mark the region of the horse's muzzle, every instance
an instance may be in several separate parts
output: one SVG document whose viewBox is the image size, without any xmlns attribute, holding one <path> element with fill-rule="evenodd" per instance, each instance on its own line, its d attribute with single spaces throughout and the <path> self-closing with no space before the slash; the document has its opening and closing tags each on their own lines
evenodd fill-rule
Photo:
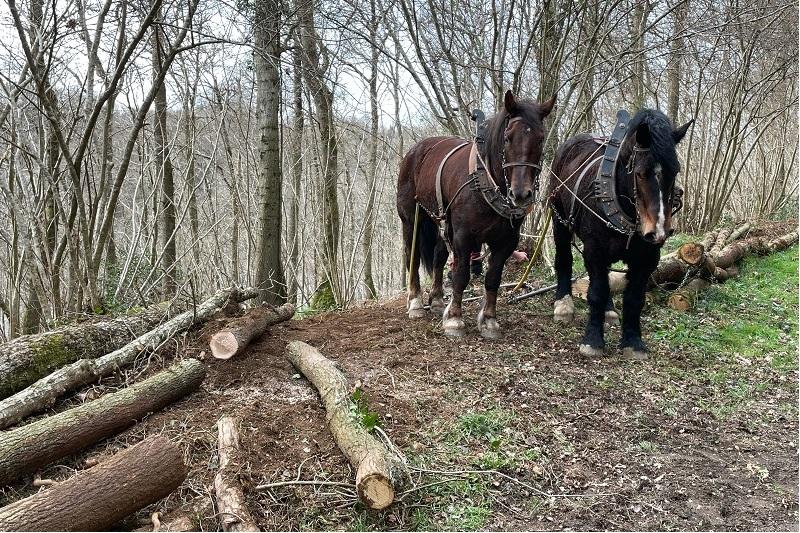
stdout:
<svg viewBox="0 0 800 533">
<path fill-rule="evenodd" d="M 513 187 L 510 192 L 510 197 L 512 202 L 515 207 L 520 208 L 526 208 L 530 206 L 535 201 L 535 197 L 533 189 L 534 188 L 528 187 L 522 191 L 515 194 Z"/>
</svg>

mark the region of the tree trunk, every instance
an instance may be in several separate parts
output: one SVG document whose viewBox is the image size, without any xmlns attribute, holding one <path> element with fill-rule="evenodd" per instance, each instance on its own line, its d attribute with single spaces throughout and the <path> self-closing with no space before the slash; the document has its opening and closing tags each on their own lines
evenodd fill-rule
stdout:
<svg viewBox="0 0 800 533">
<path fill-rule="evenodd" d="M 184 481 L 189 469 L 184 463 L 181 449 L 165 437 L 157 436 L 147 439 L 116 454 L 98 465 L 78 473 L 69 479 L 0 509 L 0 530 L 37 531 L 107 531 L 115 524 L 127 516 L 169 495 Z"/>
<path fill-rule="evenodd" d="M 120 348 L 96 359 L 81 359 L 52 373 L 12 396 L 0 402 L 0 428 L 4 428 L 16 423 L 30 415 L 43 410 L 54 404 L 56 400 L 68 392 L 90 383 L 98 378 L 110 375 L 118 369 L 131 364 L 140 353 L 146 349 L 154 350 L 174 335 L 208 319 L 227 303 L 230 297 L 240 302 L 258 295 L 254 289 L 239 291 L 231 289 L 223 289 L 194 309 L 184 312 L 158 327 L 149 331 Z"/>
<path fill-rule="evenodd" d="M 294 314 L 294 306 L 288 303 L 276 308 L 265 306 L 251 310 L 245 315 L 235 320 L 224 329 L 213 335 L 210 341 L 210 348 L 214 357 L 218 359 L 228 359 L 242 352 L 252 340 L 259 338 L 265 332 L 267 328 L 277 323 L 290 319 Z"/>
<path fill-rule="evenodd" d="M 345 377 L 332 361 L 324 357 L 318 350 L 307 344 L 299 341 L 292 341 L 287 347 L 287 358 L 318 390 L 326 410 L 328 427 L 336 442 L 353 467 L 357 470 L 356 485 L 359 498 L 371 509 L 384 509 L 393 502 L 396 493 L 406 481 L 407 475 L 401 462 L 364 428 L 357 417 L 352 416 L 356 408 L 351 400 L 350 391 Z"/>
<path fill-rule="evenodd" d="M 286 286 L 281 253 L 282 203 L 282 181 L 279 130 L 280 126 L 280 53 L 281 3 L 275 0 L 256 0 L 255 5 L 254 44 L 254 63 L 257 82 L 256 113 L 259 119 L 258 128 L 260 211 L 261 232 L 258 248 L 258 259 L 256 275 L 256 285 L 261 291 L 265 302 L 276 305 L 286 302 Z"/>
<path fill-rule="evenodd" d="M 139 313 L 100 322 L 70 325 L 39 334 L 19 337 L 0 346 L 0 396 L 4 398 L 22 389 L 56 369 L 82 358 L 92 359 L 110 352 L 159 324 L 169 313 L 166 306 L 153 306 Z"/>
<path fill-rule="evenodd" d="M 292 191 L 288 237 L 291 243 L 289 263 L 293 272 L 289 289 L 288 302 L 295 303 L 301 283 L 302 275 L 300 256 L 300 226 L 299 222 L 300 210 L 300 195 L 303 172 L 303 141 L 304 127 L 302 73 L 302 52 L 297 48 L 293 53 L 293 102 L 294 110 L 291 161 L 292 159 Z"/>
<path fill-rule="evenodd" d="M 378 41 L 377 31 L 379 22 L 376 5 L 376 0 L 370 0 L 370 18 L 369 31 L 371 46 L 369 87 L 370 103 L 370 136 L 366 187 L 367 197 L 363 235 L 364 271 L 364 281 L 367 297 L 373 299 L 377 297 L 377 293 L 373 277 L 373 238 L 375 222 L 375 205 L 376 197 L 379 131 L 378 94 L 377 84 L 378 74 L 378 64 L 380 56 L 380 51 L 377 45 Z"/>
<path fill-rule="evenodd" d="M 161 230 L 161 241 L 163 248 L 161 259 L 163 274 L 162 290 L 165 297 L 170 297 L 175 294 L 177 284 L 176 277 L 176 262 L 177 258 L 175 234 L 176 224 L 175 192 L 173 167 L 170 156 L 167 126 L 167 110 L 166 87 L 161 71 L 165 68 L 164 61 L 164 54 L 163 31 L 160 24 L 155 24 L 152 34 L 152 45 L 153 79 L 157 87 L 154 100 L 154 139 L 155 159 L 157 168 L 162 177 L 161 186 L 161 213 L 162 217 Z M 156 18 L 161 19 L 160 8 Z"/>
<path fill-rule="evenodd" d="M 317 33 L 314 24 L 314 1 L 301 1 L 297 6 L 300 27 L 305 79 L 314 99 L 322 143 L 321 148 L 322 183 L 320 200 L 323 237 L 321 251 L 318 261 L 318 282 L 323 292 L 329 293 L 338 304 L 341 297 L 338 282 L 338 252 L 340 228 L 340 218 L 338 202 L 338 150 L 333 109 L 333 93 L 326 81 L 329 66 L 327 49 Z"/>
<path fill-rule="evenodd" d="M 684 41 L 684 34 L 688 9 L 689 0 L 681 0 L 675 9 L 674 14 L 674 30 L 671 42 L 669 62 L 668 79 L 667 116 L 675 123 L 682 123 L 679 113 L 680 101 L 680 90 L 682 75 L 682 70 L 681 66 L 686 51 Z"/>
<path fill-rule="evenodd" d="M 159 373 L 139 383 L 76 407 L 0 434 L 0 485 L 4 485 L 19 477 L 90 446 L 103 439 L 117 434 L 148 414 L 157 411 L 189 394 L 198 388 L 205 376 L 205 366 L 195 359 L 186 359 Z"/>
<path fill-rule="evenodd" d="M 228 416 L 223 416 L 218 422 L 218 439 L 219 469 L 214 479 L 214 486 L 218 510 L 223 531 L 228 532 L 259 531 L 257 524 L 246 506 L 244 497 L 238 478 L 238 471 L 241 467 L 239 447 L 238 420 Z"/>
</svg>

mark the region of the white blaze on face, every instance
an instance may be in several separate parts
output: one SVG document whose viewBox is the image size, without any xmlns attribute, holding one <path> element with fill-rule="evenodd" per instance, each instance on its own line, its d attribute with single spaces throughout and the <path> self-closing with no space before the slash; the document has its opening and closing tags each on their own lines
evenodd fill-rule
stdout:
<svg viewBox="0 0 800 533">
<path fill-rule="evenodd" d="M 660 240 L 665 238 L 665 211 L 664 200 L 661 188 L 662 168 L 660 164 L 656 164 L 654 170 L 659 187 L 658 186 L 659 202 L 659 209 L 658 218 L 656 226 L 656 239 Z"/>
</svg>

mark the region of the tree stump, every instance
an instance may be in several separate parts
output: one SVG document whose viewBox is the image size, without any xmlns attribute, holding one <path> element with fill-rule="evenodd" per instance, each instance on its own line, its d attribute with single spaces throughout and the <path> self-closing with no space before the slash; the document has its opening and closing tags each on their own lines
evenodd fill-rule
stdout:
<svg viewBox="0 0 800 533">
<path fill-rule="evenodd" d="M 67 480 L 0 509 L 0 531 L 108 531 L 116 523 L 131 514 L 169 495 L 184 481 L 189 469 L 184 463 L 182 451 L 166 437 L 150 437 L 134 446 L 120 452 L 96 466 L 80 472 Z"/>
</svg>

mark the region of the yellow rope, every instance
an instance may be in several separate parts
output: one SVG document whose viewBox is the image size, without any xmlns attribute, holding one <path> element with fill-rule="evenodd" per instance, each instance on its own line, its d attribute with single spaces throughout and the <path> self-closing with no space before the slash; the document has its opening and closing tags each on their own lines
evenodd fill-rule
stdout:
<svg viewBox="0 0 800 533">
<path fill-rule="evenodd" d="M 419 208 L 420 206 L 418 202 L 415 202 L 415 214 L 413 231 L 412 238 L 411 251 L 408 268 L 407 281 L 407 289 L 410 288 L 411 279 L 412 273 L 412 268 L 414 261 L 414 256 L 416 248 L 417 232 L 418 228 L 419 214 Z"/>
<path fill-rule="evenodd" d="M 546 207 L 546 216 L 537 242 L 536 243 L 528 264 L 524 272 L 516 286 L 512 290 L 512 292 L 516 292 L 527 280 L 530 272 L 534 263 L 537 261 L 542 249 L 544 240 L 551 221 L 551 210 Z"/>
</svg>

